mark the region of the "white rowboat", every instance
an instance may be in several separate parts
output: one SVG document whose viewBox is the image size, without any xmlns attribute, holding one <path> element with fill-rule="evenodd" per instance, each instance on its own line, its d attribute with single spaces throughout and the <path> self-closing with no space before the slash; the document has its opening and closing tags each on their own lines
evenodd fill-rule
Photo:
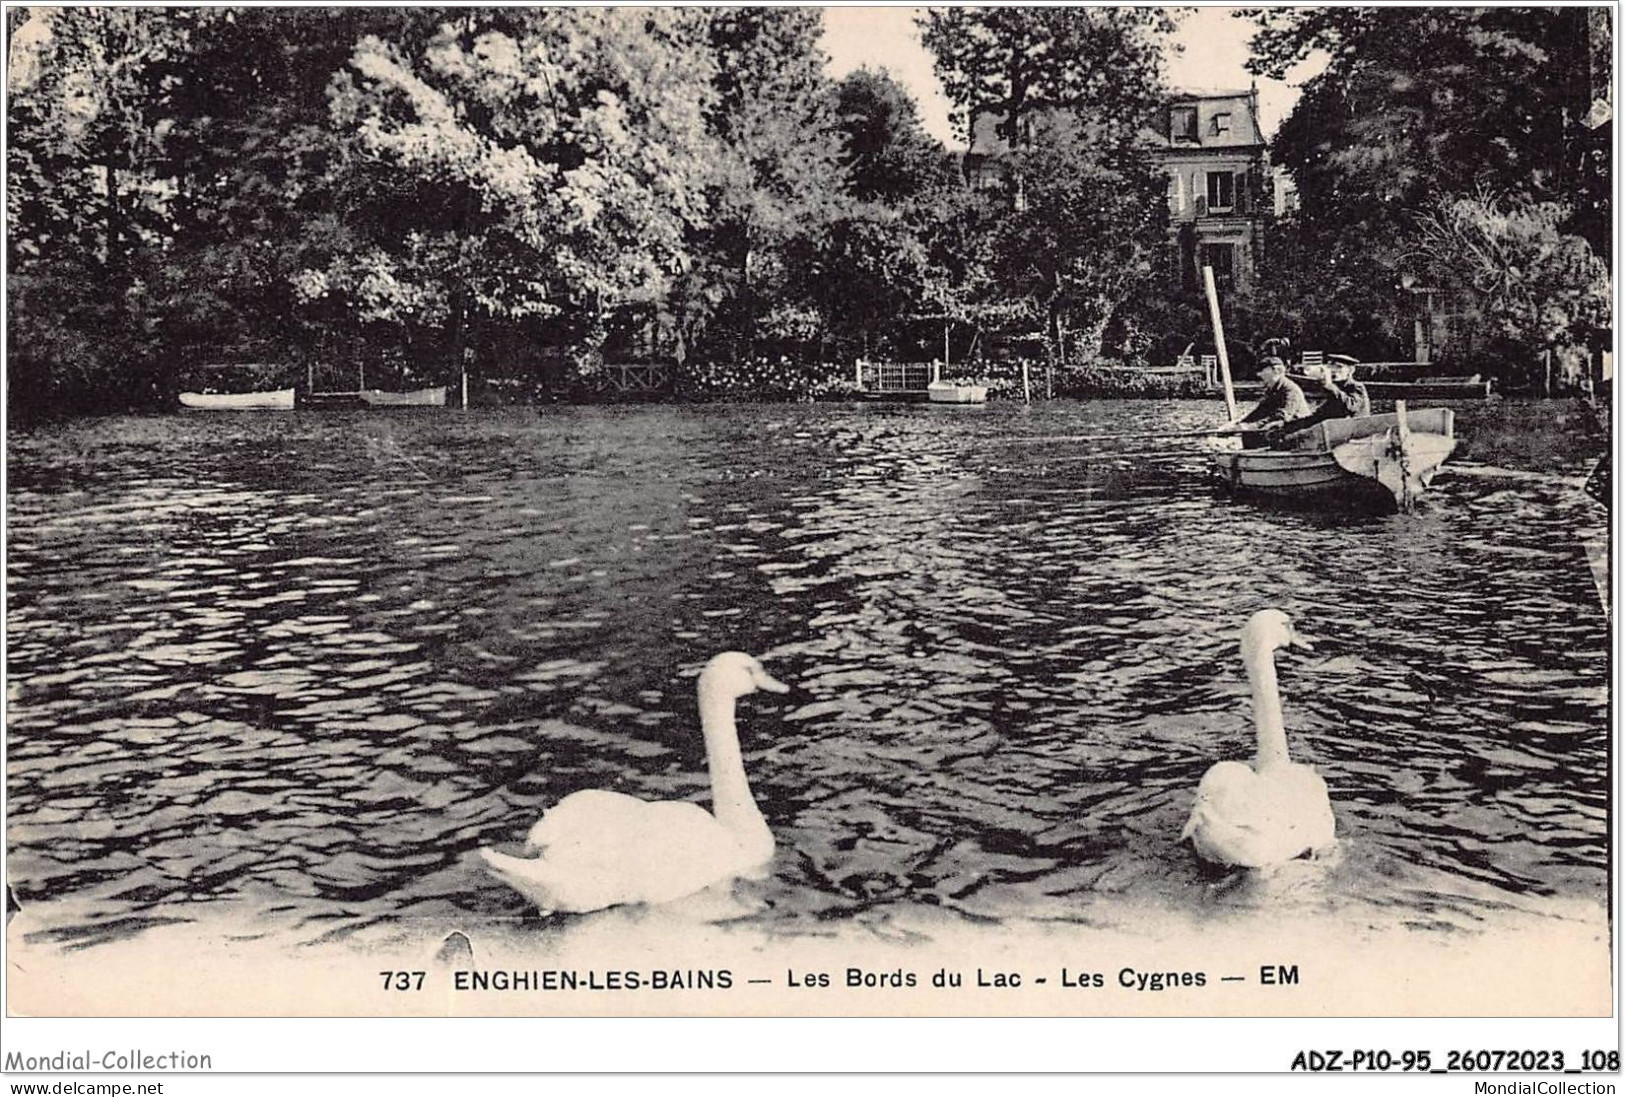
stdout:
<svg viewBox="0 0 1625 1097">
<path fill-rule="evenodd" d="M 988 386 L 982 385 L 958 384 L 941 381 L 933 381 L 928 385 L 927 392 L 929 401 L 935 403 L 962 404 L 978 404 L 987 402 Z"/>
<path fill-rule="evenodd" d="M 442 407 L 446 405 L 447 389 L 445 385 L 404 392 L 391 392 L 380 390 L 362 390 L 359 394 L 360 401 L 371 406 L 411 406 Z"/>
<path fill-rule="evenodd" d="M 183 408 L 198 410 L 292 410 L 295 406 L 295 388 L 247 393 L 207 393 L 183 392 L 179 394 L 179 400 Z"/>
</svg>

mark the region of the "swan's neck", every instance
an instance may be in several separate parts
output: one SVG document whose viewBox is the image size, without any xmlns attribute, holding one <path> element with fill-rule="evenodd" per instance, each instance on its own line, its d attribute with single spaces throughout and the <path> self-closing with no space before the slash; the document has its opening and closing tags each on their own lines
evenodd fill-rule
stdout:
<svg viewBox="0 0 1625 1097">
<path fill-rule="evenodd" d="M 1247 652 L 1245 658 L 1252 694 L 1252 706 L 1257 738 L 1257 768 L 1262 769 L 1289 763 L 1288 750 L 1273 651 L 1265 650 Z"/>
<path fill-rule="evenodd" d="M 700 714 L 712 787 L 713 813 L 720 823 L 734 832 L 762 827 L 763 819 L 750 790 L 742 758 L 735 720 L 735 698 L 709 688 L 703 682 L 700 691 Z"/>
</svg>

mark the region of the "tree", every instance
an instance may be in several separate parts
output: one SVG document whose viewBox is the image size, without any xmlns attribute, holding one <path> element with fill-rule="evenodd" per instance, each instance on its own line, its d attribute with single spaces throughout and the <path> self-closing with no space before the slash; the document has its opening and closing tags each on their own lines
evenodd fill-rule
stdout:
<svg viewBox="0 0 1625 1097">
<path fill-rule="evenodd" d="M 1301 197 L 1301 212 L 1273 235 L 1269 274 L 1276 290 L 1294 293 L 1320 337 L 1361 355 L 1393 356 L 1404 339 L 1396 320 L 1409 304 L 1397 286 L 1417 248 L 1417 216 L 1488 188 L 1515 203 L 1556 203 L 1569 214 L 1558 229 L 1582 235 L 1607 255 L 1608 177 L 1586 150 L 1596 141 L 1579 122 L 1592 103 L 1589 80 L 1597 26 L 1584 9 L 1320 7 L 1246 12 L 1259 25 L 1253 44 L 1255 71 L 1278 77 L 1315 49 L 1330 56 L 1325 69 L 1305 85 L 1302 97 L 1273 140 L 1272 159 L 1290 169 Z"/>
<path fill-rule="evenodd" d="M 863 202 L 880 202 L 898 209 L 916 201 L 927 190 L 959 180 L 957 161 L 939 142 L 924 131 L 914 99 L 887 72 L 861 68 L 850 73 L 837 85 L 837 109 L 851 196 Z"/>
<path fill-rule="evenodd" d="M 274 362 L 297 356 L 300 339 L 290 280 L 303 250 L 320 242 L 335 143 L 327 127 L 326 85 L 362 27 L 382 24 L 385 15 L 352 10 L 220 9 L 57 9 L 35 16 L 18 32 L 19 62 L 12 98 L 11 276 L 14 370 L 40 372 L 12 394 L 45 395 L 65 406 L 161 399 L 196 362 L 268 352 Z"/>
<path fill-rule="evenodd" d="M 1412 257 L 1428 282 L 1471 302 L 1473 310 L 1499 340 L 1568 360 L 1587 346 L 1595 329 L 1609 326 L 1611 291 L 1607 268 L 1580 237 L 1560 232 L 1559 226 L 1567 220 L 1567 211 L 1557 204 L 1501 199 L 1483 190 L 1471 196 L 1443 200 L 1417 217 Z"/>
<path fill-rule="evenodd" d="M 157 385 L 158 354 L 151 322 L 137 309 L 146 259 L 169 239 L 173 187 L 164 174 L 178 64 L 186 49 L 185 19 L 169 9 L 65 8 L 33 10 L 17 36 L 10 103 L 9 184 L 7 197 L 12 399 L 19 410 L 32 401 L 68 408 L 138 399 Z"/>
<path fill-rule="evenodd" d="M 1085 359 L 1100 357 L 1105 329 L 1118 309 L 1147 285 L 1156 255 L 1166 252 L 1166 182 L 1150 160 L 1115 156 L 1097 128 L 1057 114 L 1044 128 L 1042 140 L 1015 155 L 1015 169 L 1023 181 L 1024 202 L 1004 214 L 999 226 L 996 269 L 1007 292 L 1024 297 L 1043 324 L 1053 360 L 1068 358 L 1068 348 Z"/>
<path fill-rule="evenodd" d="M 1060 109 L 1089 111 L 1114 145 L 1131 140 L 1156 103 L 1161 81 L 1161 40 L 1175 29 L 1175 22 L 1165 9 L 1015 6 L 986 8 L 931 8 L 921 20 L 923 44 L 934 54 L 936 71 L 954 108 L 952 119 L 969 138 L 977 117 L 985 112 L 998 118 L 997 133 L 1012 148 L 1030 143 L 1029 119 Z"/>
<path fill-rule="evenodd" d="M 454 364 L 464 361 L 469 325 L 557 320 L 569 324 L 589 363 L 614 309 L 661 298 L 690 263 L 688 235 L 708 224 L 707 184 L 716 152 L 704 124 L 714 100 L 710 63 L 697 13 L 680 9 L 462 9 L 450 14 L 415 51 L 374 36 L 362 39 L 332 93 L 333 122 L 348 136 L 355 173 L 387 184 L 386 200 L 350 213 L 368 228 L 327 265 L 304 270 L 298 289 L 309 303 L 339 294 L 361 321 L 448 326 Z"/>
<path fill-rule="evenodd" d="M 791 265 L 804 272 L 825 326 L 851 341 L 842 351 L 865 356 L 877 352 L 889 332 L 905 329 L 924 314 L 940 312 L 940 306 L 926 299 L 931 277 L 926 237 L 934 223 L 947 212 L 942 204 L 945 191 L 963 187 L 955 158 L 922 128 L 916 106 L 906 91 L 885 72 L 859 68 L 843 79 L 835 90 L 847 189 L 846 200 L 836 204 L 826 230 L 800 236 L 799 245 L 807 251 Z"/>
<path fill-rule="evenodd" d="M 725 358 L 751 354 L 761 334 L 795 340 L 805 332 L 807 280 L 793 263 L 817 250 L 807 242 L 821 235 L 845 208 L 846 178 L 832 85 L 824 73 L 825 57 L 817 46 L 823 25 L 817 8 L 716 8 L 705 12 L 711 57 L 715 67 L 714 94 L 706 117 L 715 140 L 709 196 L 712 213 L 709 225 L 690 236 L 695 260 L 676 290 L 672 309 L 684 357 L 695 343 L 703 343 L 706 354 Z M 774 317 L 795 317 L 795 325 L 775 325 Z"/>
<path fill-rule="evenodd" d="M 936 69 L 955 108 L 954 119 L 972 135 L 978 116 L 991 116 L 1007 151 L 987 150 L 998 156 L 1006 182 L 1004 207 L 988 237 L 996 249 L 988 260 L 1007 307 L 1020 304 L 1043 326 L 1052 362 L 1065 354 L 1072 328 L 1080 338 L 1071 346 L 1087 355 L 1100 354 L 1104 332 L 1114 312 L 1141 286 L 1158 249 L 1165 247 L 1166 188 L 1140 143 L 1161 99 L 1162 40 L 1176 25 L 1166 11 L 1138 8 L 1057 7 L 930 9 L 922 22 L 923 40 L 936 56 Z"/>
<path fill-rule="evenodd" d="M 330 126 L 328 84 L 347 62 L 357 42 L 369 34 L 388 34 L 402 42 L 421 37 L 432 26 L 429 12 L 374 9 L 263 9 L 188 9 L 188 45 L 183 73 L 174 93 L 167 173 L 174 181 L 172 239 L 153 268 L 147 289 L 153 308 L 162 314 L 169 351 L 182 359 L 252 357 L 290 363 L 302 358 L 332 358 L 319 344 L 334 318 L 303 309 L 296 293 L 300 272 L 341 248 L 350 231 L 340 218 L 354 204 L 341 136 Z"/>
</svg>

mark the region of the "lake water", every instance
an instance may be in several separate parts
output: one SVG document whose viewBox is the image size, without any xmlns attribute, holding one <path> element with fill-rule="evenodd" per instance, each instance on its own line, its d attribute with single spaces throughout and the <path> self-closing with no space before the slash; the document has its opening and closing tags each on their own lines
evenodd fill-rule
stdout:
<svg viewBox="0 0 1625 1097">
<path fill-rule="evenodd" d="M 280 939 L 336 942 L 534 922 L 525 900 L 482 872 L 473 850 L 518 840 L 546 805 L 583 786 L 702 801 L 708 795 L 692 690 L 699 666 L 726 648 L 754 652 L 794 691 L 741 701 L 745 761 L 780 851 L 740 919 L 771 936 L 937 924 L 1046 923 L 1128 928 L 1164 917 L 1232 926 L 1294 910 L 1359 929 L 1469 935 L 1506 917 L 1607 922 L 1609 636 L 1583 541 L 1607 535 L 1605 515 L 1566 479 L 1450 465 L 1416 515 L 1340 515 L 1233 502 L 1211 485 L 1200 443 L 1044 443 L 1045 436 L 1211 425 L 1219 411 L 1207 403 L 1062 402 L 1041 406 L 715 406 L 107 418 L 11 434 L 8 507 L 10 887 L 44 943 L 89 948 L 229 913 Z M 1318 650 L 1281 659 L 1292 750 L 1328 779 L 1342 837 L 1339 853 L 1283 888 L 1216 878 L 1174 842 L 1199 777 L 1212 760 L 1250 755 L 1253 741 L 1236 635 L 1249 613 L 1280 606 Z"/>
</svg>

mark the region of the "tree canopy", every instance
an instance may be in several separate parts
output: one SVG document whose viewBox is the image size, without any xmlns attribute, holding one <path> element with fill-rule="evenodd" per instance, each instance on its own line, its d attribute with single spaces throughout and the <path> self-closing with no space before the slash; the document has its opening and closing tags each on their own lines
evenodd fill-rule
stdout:
<svg viewBox="0 0 1625 1097">
<path fill-rule="evenodd" d="M 1013 147 L 1029 143 L 1029 133 L 1023 124 L 1052 110 L 1089 111 L 1095 124 L 1131 137 L 1158 101 L 1162 85 L 1162 46 L 1177 24 L 1167 9 L 1124 7 L 1031 6 L 931 8 L 921 19 L 922 42 L 934 54 L 936 71 L 954 108 L 952 118 L 968 139 L 977 115 L 996 115 L 999 135 Z"/>
<path fill-rule="evenodd" d="M 1585 8 L 1332 7 L 1259 9 L 1244 14 L 1256 23 L 1252 67 L 1258 74 L 1281 77 L 1317 50 L 1329 58 L 1323 71 L 1305 84 L 1302 96 L 1272 141 L 1272 159 L 1292 173 L 1302 208 L 1275 243 L 1273 293 L 1293 289 L 1308 315 L 1335 335 L 1364 341 L 1363 353 L 1398 354 L 1405 336 L 1403 279 L 1420 276 L 1418 255 L 1442 256 L 1438 216 L 1460 225 L 1462 210 L 1500 208 L 1502 217 L 1534 216 L 1549 232 L 1587 242 L 1599 260 L 1609 255 L 1611 213 L 1607 139 L 1592 126 L 1594 97 L 1606 93 L 1606 68 L 1599 72 L 1598 58 L 1610 54 L 1608 21 Z M 1484 315 L 1481 302 L 1467 301 L 1469 311 Z M 1526 331 L 1532 348 L 1545 337 Z M 1584 282 L 1581 264 L 1567 268 Z M 1563 292 L 1589 293 L 1580 283 Z M 1465 291 L 1472 279 L 1455 280 Z"/>
</svg>

